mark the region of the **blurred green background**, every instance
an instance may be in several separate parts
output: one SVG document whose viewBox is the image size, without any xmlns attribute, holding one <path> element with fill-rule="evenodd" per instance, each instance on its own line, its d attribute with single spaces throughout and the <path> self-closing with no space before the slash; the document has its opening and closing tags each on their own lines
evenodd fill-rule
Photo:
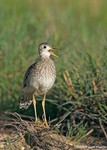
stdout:
<svg viewBox="0 0 107 150">
<path fill-rule="evenodd" d="M 35 61 L 38 56 L 38 46 L 40 42 L 46 41 L 53 45 L 53 46 L 62 48 L 62 50 L 56 53 L 61 58 L 55 61 L 57 68 L 57 78 L 56 83 L 53 88 L 49 92 L 47 97 L 46 108 L 48 118 L 52 119 L 61 117 L 65 113 L 69 111 L 71 115 L 68 119 L 73 126 L 72 116 L 74 117 L 76 124 L 80 123 L 82 122 L 91 126 L 91 122 L 98 125 L 98 117 L 106 124 L 107 120 L 107 74 L 107 0 L 61 0 L 48 1 L 42 0 L 0 0 L 0 112 L 9 111 L 13 112 L 16 111 L 23 114 L 32 115 L 33 117 L 33 105 L 27 110 L 23 111 L 19 110 L 19 100 L 21 96 L 21 93 L 23 77 L 28 66 Z M 41 102 L 42 97 L 38 97 L 38 112 L 40 119 L 42 115 Z M 67 70 L 69 74 L 68 80 L 72 83 L 70 88 L 65 78 L 64 79 L 64 74 L 67 75 Z"/>
</svg>

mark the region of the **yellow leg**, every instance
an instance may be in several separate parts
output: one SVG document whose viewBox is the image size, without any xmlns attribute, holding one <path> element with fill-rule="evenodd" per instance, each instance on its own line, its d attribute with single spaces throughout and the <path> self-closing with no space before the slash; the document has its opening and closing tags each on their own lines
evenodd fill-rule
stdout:
<svg viewBox="0 0 107 150">
<path fill-rule="evenodd" d="M 42 101 L 42 105 L 44 117 L 44 122 L 47 128 L 48 127 L 49 127 L 46 117 L 45 106 L 45 104 L 46 94 L 45 94 Z"/>
<path fill-rule="evenodd" d="M 37 122 L 37 114 L 36 105 L 36 101 L 34 95 L 33 96 L 33 102 L 34 108 L 35 118 L 35 122 Z"/>
</svg>

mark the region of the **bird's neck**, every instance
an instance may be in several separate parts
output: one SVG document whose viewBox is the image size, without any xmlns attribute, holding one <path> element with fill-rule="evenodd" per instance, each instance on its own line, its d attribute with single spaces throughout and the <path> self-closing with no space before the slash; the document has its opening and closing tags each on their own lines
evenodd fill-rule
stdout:
<svg viewBox="0 0 107 150">
<path fill-rule="evenodd" d="M 41 59 L 50 59 L 50 57 L 45 55 L 44 56 L 40 56 Z"/>
</svg>

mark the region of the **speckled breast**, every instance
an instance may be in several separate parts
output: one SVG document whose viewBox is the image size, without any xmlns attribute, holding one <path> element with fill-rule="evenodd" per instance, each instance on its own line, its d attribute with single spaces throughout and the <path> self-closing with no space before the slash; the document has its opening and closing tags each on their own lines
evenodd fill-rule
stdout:
<svg viewBox="0 0 107 150">
<path fill-rule="evenodd" d="M 53 61 L 50 59 L 46 60 L 48 59 L 44 60 L 46 59 L 42 60 L 43 61 L 39 62 L 39 70 L 38 74 L 36 71 L 36 79 L 33 83 L 35 88 L 36 88 L 35 93 L 35 95 L 42 95 L 48 92 L 48 91 L 53 85 L 55 81 L 56 77 L 56 69 Z"/>
</svg>

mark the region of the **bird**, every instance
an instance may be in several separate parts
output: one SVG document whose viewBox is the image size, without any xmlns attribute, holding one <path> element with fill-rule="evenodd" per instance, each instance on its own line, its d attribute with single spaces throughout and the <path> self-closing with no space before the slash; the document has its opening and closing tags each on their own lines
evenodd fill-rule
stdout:
<svg viewBox="0 0 107 150">
<path fill-rule="evenodd" d="M 38 50 L 39 54 L 39 58 L 34 63 L 29 66 L 25 74 L 23 79 L 22 96 L 20 102 L 20 109 L 27 109 L 32 103 L 33 102 L 35 117 L 35 122 L 39 121 L 38 120 L 37 114 L 36 101 L 35 97 L 38 96 L 43 96 L 42 105 L 44 120 L 44 124 L 45 122 L 46 127 L 49 127 L 46 117 L 45 106 L 45 101 L 47 93 L 52 87 L 54 84 L 56 77 L 56 68 L 54 62 L 50 57 L 52 55 L 57 58 L 59 58 L 53 51 L 59 48 L 52 48 L 52 46 L 46 42 L 41 42 L 43 43 L 39 44 Z"/>
</svg>

